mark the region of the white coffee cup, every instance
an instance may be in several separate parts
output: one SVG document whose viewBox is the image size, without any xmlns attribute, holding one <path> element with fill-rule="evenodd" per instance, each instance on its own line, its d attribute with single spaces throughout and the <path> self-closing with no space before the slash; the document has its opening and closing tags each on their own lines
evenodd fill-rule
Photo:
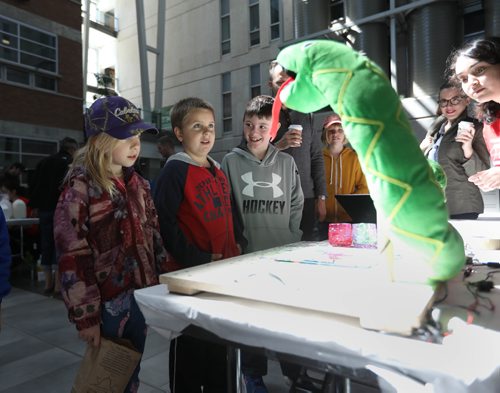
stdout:
<svg viewBox="0 0 500 393">
<path fill-rule="evenodd" d="M 293 131 L 295 135 L 297 135 L 292 142 L 288 142 L 290 143 L 289 147 L 300 147 L 302 143 L 302 133 L 303 127 L 299 124 L 292 124 L 290 125 L 289 126 L 288 131 Z"/>
<path fill-rule="evenodd" d="M 469 132 L 473 133 L 474 131 L 474 124 L 471 122 L 466 121 L 462 121 L 458 123 L 458 126 L 457 135 L 459 135 L 465 132 Z"/>
<path fill-rule="evenodd" d="M 292 129 L 297 131 L 302 132 L 303 128 L 302 125 L 298 124 L 292 124 L 289 126 L 289 130 L 293 130 Z"/>
</svg>

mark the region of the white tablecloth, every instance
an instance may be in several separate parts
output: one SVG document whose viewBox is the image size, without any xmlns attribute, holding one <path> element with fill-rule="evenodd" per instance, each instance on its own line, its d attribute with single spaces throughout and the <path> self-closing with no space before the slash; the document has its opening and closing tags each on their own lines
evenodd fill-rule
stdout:
<svg viewBox="0 0 500 393">
<path fill-rule="evenodd" d="M 451 324 L 455 331 L 441 343 L 437 344 L 360 329 L 357 319 L 294 308 L 206 293 L 193 296 L 170 294 L 164 284 L 153 287 L 136 291 L 136 298 L 148 324 L 169 339 L 177 335 L 190 325 L 198 326 L 224 339 L 281 353 L 291 354 L 329 364 L 358 368 L 367 367 L 377 373 L 390 381 L 394 378 L 401 377 L 399 381 L 391 381 L 403 392 L 409 392 L 407 383 L 413 386 L 411 391 L 454 393 L 468 392 L 489 393 L 498 393 L 500 389 L 500 333 L 496 330 L 484 328 L 477 325 L 467 325 L 459 319 L 452 319 Z M 451 290 L 449 302 L 443 308 L 443 314 L 455 313 L 461 315 L 460 309 L 452 306 L 457 301 L 466 306 L 473 301 L 464 291 L 459 291 L 461 300 L 457 299 L 457 291 Z M 498 311 L 491 312 L 481 311 L 489 322 L 498 328 Z M 494 302 L 500 306 L 499 289 L 494 289 Z M 455 289 L 459 288 L 461 282 L 454 282 Z"/>
<path fill-rule="evenodd" d="M 327 364 L 356 368 L 368 368 L 386 380 L 402 393 L 434 392 L 445 393 L 500 393 L 500 284 L 500 274 L 492 276 L 497 284 L 489 293 L 484 293 L 498 308 L 491 311 L 482 306 L 477 307 L 479 314 L 468 314 L 466 308 L 474 302 L 474 297 L 467 289 L 461 275 L 449 283 L 447 299 L 435 308 L 440 314 L 440 320 L 452 331 L 440 344 L 362 329 L 357 319 L 344 316 L 213 294 L 203 293 L 193 296 L 176 295 L 168 292 L 166 285 L 160 285 L 136 291 L 135 296 L 148 324 L 166 337 L 173 338 L 190 325 L 198 326 L 226 340 L 260 348 L 265 348 L 269 351 L 294 355 Z M 493 269 L 479 266 L 467 280 L 478 281 Z M 500 261 L 500 251 L 492 251 L 484 256 L 490 261 Z M 467 229 L 458 229 L 467 237 L 467 232 L 482 224 L 478 222 Z M 474 316 L 473 325 L 465 322 L 469 316 Z M 371 296 L 360 289 L 359 296 Z M 481 299 L 481 304 L 486 305 L 485 299 Z"/>
</svg>

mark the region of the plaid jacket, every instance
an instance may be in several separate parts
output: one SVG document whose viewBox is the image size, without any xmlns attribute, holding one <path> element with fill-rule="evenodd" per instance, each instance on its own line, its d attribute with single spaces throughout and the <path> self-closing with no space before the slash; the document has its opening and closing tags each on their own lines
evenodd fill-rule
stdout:
<svg viewBox="0 0 500 393">
<path fill-rule="evenodd" d="M 156 211 L 151 197 L 149 184 L 131 169 L 125 174 L 124 184 L 116 182 L 117 193 L 112 197 L 91 181 L 82 169 L 65 185 L 57 206 L 54 219 L 54 233 L 57 253 L 59 258 L 59 273 L 61 281 L 63 298 L 68 309 L 70 321 L 74 322 L 79 330 L 93 326 L 100 323 L 100 305 L 105 301 L 112 299 L 125 292 L 157 284 L 158 274 L 165 271 L 167 257 L 160 234 Z"/>
</svg>

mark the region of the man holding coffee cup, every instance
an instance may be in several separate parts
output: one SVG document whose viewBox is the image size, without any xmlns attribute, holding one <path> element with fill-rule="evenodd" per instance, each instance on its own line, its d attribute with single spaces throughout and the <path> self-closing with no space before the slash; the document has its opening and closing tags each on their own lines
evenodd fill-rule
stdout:
<svg viewBox="0 0 500 393">
<path fill-rule="evenodd" d="M 326 184 L 320 135 L 313 130 L 312 114 L 305 114 L 288 109 L 283 106 L 280 115 L 281 126 L 277 133 L 275 146 L 289 154 L 293 157 L 298 168 L 304 197 L 304 205 L 301 224 L 300 228 L 303 232 L 302 240 L 316 240 L 316 220 L 324 221 L 326 214 Z M 271 61 L 269 70 L 270 74 L 269 84 L 274 96 L 279 88 L 288 77 L 280 65 L 275 61 Z"/>
</svg>

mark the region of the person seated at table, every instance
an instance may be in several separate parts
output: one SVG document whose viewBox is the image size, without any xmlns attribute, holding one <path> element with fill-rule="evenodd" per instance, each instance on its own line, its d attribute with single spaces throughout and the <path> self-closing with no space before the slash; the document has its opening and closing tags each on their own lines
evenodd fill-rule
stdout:
<svg viewBox="0 0 500 393">
<path fill-rule="evenodd" d="M 23 172 L 25 172 L 25 166 L 20 162 L 14 162 L 2 173 L 2 177 L 6 179 L 12 180 L 20 184 L 21 183 L 21 179 L 20 178 Z"/>
<path fill-rule="evenodd" d="M 24 189 L 17 180 L 13 178 L 6 177 L 3 181 L 1 188 L 1 193 L 8 195 L 9 200 L 13 205 L 13 211 L 12 218 L 24 218 L 29 217 L 28 210 L 28 199 L 24 195 Z"/>
<path fill-rule="evenodd" d="M 9 200 L 12 204 L 12 218 L 15 219 L 30 218 L 33 214 L 28 198 L 24 194 L 24 188 L 13 178 L 5 178 L 0 191 L 8 196 Z M 34 224 L 28 226 L 23 229 L 23 245 L 25 253 L 23 254 L 27 255 L 27 250 L 36 261 L 39 255 L 39 233 L 38 224 Z M 9 231 L 13 248 L 20 247 L 21 245 L 19 231 L 13 227 Z M 19 253 L 19 249 L 13 253 Z"/>
<path fill-rule="evenodd" d="M 347 146 L 348 142 L 343 130 L 342 121 L 339 115 L 336 114 L 327 116 L 323 124 L 322 141 L 326 147 L 323 150 L 323 155 L 325 167 L 327 189 L 326 212 L 326 218 L 324 222 L 320 224 L 320 238 L 323 240 L 328 238 L 328 224 L 333 222 L 337 223 L 346 222 L 352 222 L 351 218 L 334 196 L 338 194 L 369 194 L 369 189 L 356 152 L 351 148 Z"/>
<path fill-rule="evenodd" d="M 254 98 L 248 102 L 243 119 L 243 142 L 224 157 L 222 167 L 229 179 L 237 214 L 242 219 L 244 236 L 248 241 L 248 245 L 244 248 L 244 252 L 253 252 L 300 241 L 302 234 L 300 227 L 304 199 L 298 170 L 293 157 L 270 144 L 273 98 L 261 95 Z M 268 392 L 262 377 L 267 374 L 267 360 L 265 356 L 242 351 L 242 371 L 247 392 L 262 393 Z"/>
<path fill-rule="evenodd" d="M 174 133 L 182 145 L 183 151 L 171 156 L 161 171 L 154 188 L 154 201 L 158 214 L 161 234 L 165 248 L 171 255 L 168 267 L 170 271 L 207 263 L 239 255 L 240 249 L 235 238 L 228 180 L 217 162 L 208 155 L 215 143 L 215 111 L 209 103 L 199 98 L 191 97 L 180 100 L 171 109 L 171 120 Z M 187 393 L 205 391 L 210 392 L 228 392 L 226 373 L 226 346 L 214 343 L 186 335 L 182 335 L 171 342 L 169 359 L 170 389 L 172 393 Z"/>
</svg>

